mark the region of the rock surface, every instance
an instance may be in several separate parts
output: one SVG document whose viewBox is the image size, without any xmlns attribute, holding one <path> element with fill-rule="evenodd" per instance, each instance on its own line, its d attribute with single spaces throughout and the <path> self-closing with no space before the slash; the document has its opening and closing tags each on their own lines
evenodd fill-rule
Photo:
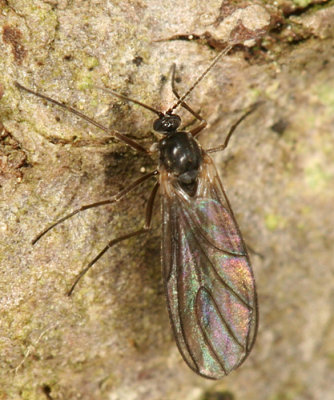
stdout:
<svg viewBox="0 0 334 400">
<path fill-rule="evenodd" d="M 132 1 L 0 0 L 0 202 L 0 311 L 0 399 L 189 400 L 201 399 L 268 400 L 332 400 L 334 376 L 334 270 L 333 253 L 334 231 L 334 140 L 334 7 L 332 2 L 305 0 L 280 0 L 276 2 L 144 0 Z M 171 65 L 176 62 L 179 92 L 184 93 L 226 43 L 234 45 L 232 52 L 221 60 L 190 96 L 188 102 L 208 120 L 209 126 L 200 138 L 205 148 L 223 143 L 225 133 L 246 107 L 259 100 L 263 102 L 252 115 L 239 126 L 227 150 L 214 156 L 246 242 L 255 252 L 251 255 L 257 282 L 260 310 L 260 323 L 257 342 L 249 358 L 241 368 L 220 382 L 205 381 L 190 371 L 177 350 L 168 321 L 160 272 L 160 218 L 157 200 L 152 231 L 147 235 L 131 239 L 110 250 L 82 280 L 70 299 L 65 295 L 77 274 L 109 240 L 141 226 L 147 197 L 153 182 L 148 182 L 117 204 L 85 211 L 59 226 L 32 247 L 31 241 L 44 227 L 81 205 L 107 198 L 147 171 L 155 168 L 156 162 L 132 150 L 74 116 L 16 88 L 15 81 L 71 105 L 109 127 L 128 134 L 148 148 L 155 139 L 152 130 L 153 114 L 135 105 L 117 99 L 95 86 L 108 87 L 160 109 L 167 109 L 174 101 L 170 89 Z M 181 111 L 185 124 L 193 123 L 192 117 Z"/>
</svg>

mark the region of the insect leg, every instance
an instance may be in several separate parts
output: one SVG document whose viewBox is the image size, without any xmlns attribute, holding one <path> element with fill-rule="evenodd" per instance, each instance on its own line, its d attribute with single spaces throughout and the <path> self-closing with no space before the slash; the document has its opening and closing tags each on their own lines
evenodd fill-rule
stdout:
<svg viewBox="0 0 334 400">
<path fill-rule="evenodd" d="M 240 123 L 256 109 L 262 102 L 258 102 L 253 104 L 252 104 L 244 114 L 231 126 L 229 130 L 225 140 L 223 144 L 219 146 L 209 149 L 206 150 L 207 153 L 212 153 L 224 150 L 228 145 L 230 139 L 232 135 Z"/>
<path fill-rule="evenodd" d="M 265 258 L 263 254 L 257 251 L 247 243 L 245 241 L 245 243 L 248 253 L 251 253 L 257 256 L 263 260 L 265 259 L 263 258 Z"/>
<path fill-rule="evenodd" d="M 33 245 L 38 241 L 48 232 L 56 226 L 80 212 L 92 208 L 97 207 L 102 205 L 111 204 L 118 201 L 122 198 L 128 193 L 132 190 L 151 177 L 157 174 L 159 171 L 155 170 L 141 177 L 119 192 L 113 196 L 109 199 L 97 202 L 90 204 L 84 205 L 70 213 L 58 220 L 35 237 L 32 242 Z"/>
<path fill-rule="evenodd" d="M 188 104 L 183 101 L 182 100 L 181 105 L 184 108 L 193 115 L 196 119 L 200 121 L 200 125 L 189 132 L 194 136 L 196 136 L 201 130 L 205 128 L 207 124 L 206 120 L 202 118 L 200 114 L 193 110 Z M 180 100 L 180 96 L 177 91 L 175 83 L 176 79 L 175 75 L 176 71 L 176 66 L 177 65 L 173 64 L 172 69 L 172 81 L 171 79 L 172 86 L 172 90 L 175 96 Z"/>
<path fill-rule="evenodd" d="M 178 94 L 175 83 L 176 79 L 176 67 L 175 62 L 172 67 L 172 78 L 171 82 L 173 94 L 178 98 L 176 99 L 180 99 L 181 96 Z M 183 101 L 181 102 L 181 106 L 188 110 L 195 118 L 201 122 L 202 122 L 206 121 L 201 117 L 201 115 L 192 109 L 188 104 Z"/>
<path fill-rule="evenodd" d="M 15 86 L 22 90 L 48 101 L 76 115 L 102 130 L 112 136 L 125 143 L 137 151 L 149 154 L 149 151 L 138 143 L 117 131 L 108 129 L 96 121 L 89 117 L 72 107 L 53 99 L 49 97 L 34 91 L 23 86 L 17 82 L 15 82 Z"/>
<path fill-rule="evenodd" d="M 197 127 L 191 130 L 190 129 L 190 133 L 192 134 L 192 136 L 196 137 L 207 125 L 207 121 L 205 120 L 202 121 L 204 122 Z"/>
<path fill-rule="evenodd" d="M 146 207 L 145 222 L 144 227 L 140 229 L 122 236 L 118 238 L 111 240 L 89 264 L 79 273 L 71 287 L 68 293 L 70 297 L 73 291 L 80 280 L 88 271 L 107 251 L 109 249 L 118 243 L 122 241 L 126 240 L 130 238 L 147 232 L 151 227 L 151 222 L 155 197 L 157 193 L 159 186 L 158 181 L 153 188 L 149 199 Z"/>
</svg>

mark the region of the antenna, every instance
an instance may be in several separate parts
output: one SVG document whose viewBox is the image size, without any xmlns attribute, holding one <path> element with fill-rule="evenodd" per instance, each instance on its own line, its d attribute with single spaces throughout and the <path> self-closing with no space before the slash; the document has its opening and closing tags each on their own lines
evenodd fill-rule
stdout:
<svg viewBox="0 0 334 400">
<path fill-rule="evenodd" d="M 225 55 L 231 50 L 233 46 L 229 45 L 231 46 L 228 46 L 219 53 L 218 54 L 204 72 L 197 78 L 193 84 L 184 95 L 182 95 L 174 105 L 165 113 L 170 114 L 189 96 L 189 95 L 193 90 L 216 64 L 219 60 L 219 59 Z"/>
<path fill-rule="evenodd" d="M 222 50 L 213 60 L 203 73 L 199 76 L 193 84 L 184 95 L 182 95 L 174 105 L 167 110 L 166 114 L 172 114 L 173 110 L 175 110 L 189 95 L 193 90 L 216 64 L 219 60 L 219 59 L 225 55 L 231 50 L 233 46 L 229 45 Z M 111 89 L 98 86 L 94 86 L 94 88 L 108 92 L 119 98 L 132 102 L 145 108 L 156 114 L 161 118 L 165 114 L 160 111 L 156 110 L 156 109 L 145 104 L 137 100 L 124 95 L 118 93 Z"/>
</svg>

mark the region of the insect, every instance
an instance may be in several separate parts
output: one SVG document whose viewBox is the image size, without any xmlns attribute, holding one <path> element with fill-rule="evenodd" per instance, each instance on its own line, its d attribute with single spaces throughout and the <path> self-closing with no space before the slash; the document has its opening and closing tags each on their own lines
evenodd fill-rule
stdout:
<svg viewBox="0 0 334 400">
<path fill-rule="evenodd" d="M 146 180 L 156 176 L 157 180 L 147 202 L 144 227 L 110 241 L 78 275 L 68 294 L 70 295 L 81 278 L 109 248 L 127 239 L 147 232 L 150 228 L 154 201 L 159 189 L 161 194 L 162 210 L 162 270 L 169 317 L 178 348 L 185 361 L 194 372 L 206 378 L 220 379 L 242 364 L 249 354 L 255 342 L 258 324 L 257 298 L 254 278 L 246 248 L 215 166 L 209 154 L 226 148 L 233 133 L 241 121 L 255 109 L 253 105 L 229 130 L 224 143 L 220 147 L 204 150 L 195 137 L 206 127 L 207 122 L 184 101 L 222 56 L 231 50 L 231 45 L 219 53 L 183 96 L 179 95 L 175 86 L 175 65 L 172 74 L 172 90 L 178 100 L 171 108 L 163 112 L 110 90 L 113 95 L 139 105 L 155 113 L 157 117 L 152 128 L 163 137 L 154 145 L 159 154 L 159 165 L 155 170 L 146 174 L 109 199 L 83 206 L 60 219 L 43 231 L 33 240 L 33 245 L 53 228 L 83 210 L 116 202 Z M 132 139 L 116 131 L 111 131 L 75 109 L 16 83 L 17 87 L 57 105 L 75 114 L 127 144 L 135 150 L 150 155 L 150 151 Z M 189 131 L 179 130 L 181 119 L 174 111 L 179 106 L 185 107 L 200 123 Z"/>
</svg>

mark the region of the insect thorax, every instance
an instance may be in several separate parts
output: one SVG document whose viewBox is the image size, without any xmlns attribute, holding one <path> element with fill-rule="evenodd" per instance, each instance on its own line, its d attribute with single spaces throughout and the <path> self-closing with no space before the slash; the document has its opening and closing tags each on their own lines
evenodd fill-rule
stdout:
<svg viewBox="0 0 334 400">
<path fill-rule="evenodd" d="M 200 167 L 202 159 L 202 152 L 197 142 L 190 133 L 174 131 L 175 132 L 169 132 L 168 135 L 159 142 L 160 158 L 160 163 L 166 170 L 174 175 L 182 188 L 190 195 L 193 195 L 196 191 L 198 171 Z"/>
</svg>

